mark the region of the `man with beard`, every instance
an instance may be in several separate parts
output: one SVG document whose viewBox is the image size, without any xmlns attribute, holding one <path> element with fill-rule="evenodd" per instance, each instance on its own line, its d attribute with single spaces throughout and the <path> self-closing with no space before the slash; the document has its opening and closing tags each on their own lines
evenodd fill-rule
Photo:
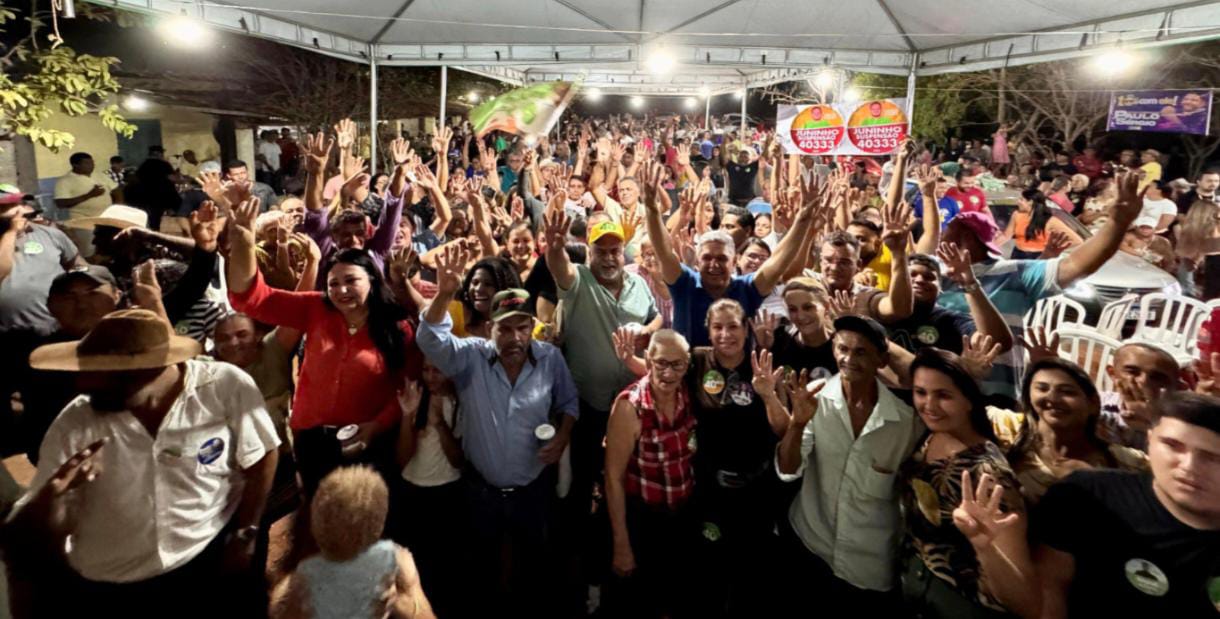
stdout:
<svg viewBox="0 0 1220 619">
<path fill-rule="evenodd" d="M 1220 606 L 1220 469 L 1220 398 L 1178 391 L 1158 398 L 1149 407 L 1151 428 L 1148 433 L 1150 473 L 1097 469 L 1079 470 L 1050 488 L 1033 513 L 1031 538 L 1040 543 L 1034 554 L 1043 597 L 1042 617 L 1051 618 L 1087 616 L 1108 617 L 1213 617 Z"/>
<path fill-rule="evenodd" d="M 39 467 L 26 496 L 21 501 L 11 523 L 19 557 L 31 559 L 34 569 L 48 569 L 46 558 L 65 552 L 69 570 L 54 582 L 54 598 L 38 602 L 64 604 L 67 608 L 38 607 L 35 616 L 70 616 L 92 612 L 118 616 L 155 616 L 172 607 L 179 616 L 243 615 L 258 607 L 263 578 L 249 571 L 259 522 L 276 465 L 279 440 L 254 382 L 229 364 L 191 359 L 201 351 L 198 342 L 175 334 L 165 321 L 148 310 L 122 310 L 107 315 L 82 340 L 42 346 L 29 356 L 33 368 L 75 372 L 82 393 L 54 420 L 43 443 Z M 193 606 L 183 606 L 202 582 L 212 583 L 231 593 Z"/>
<path fill-rule="evenodd" d="M 491 339 L 454 336 L 447 308 L 460 287 L 469 250 L 459 245 L 447 245 L 437 257 L 437 295 L 421 317 L 417 343 L 430 362 L 453 381 L 458 399 L 462 448 L 471 465 L 471 474 L 464 475 L 474 538 L 469 546 L 478 554 L 470 563 L 472 599 L 479 610 L 471 616 L 488 616 L 505 607 L 531 608 L 534 617 L 556 616 L 555 597 L 550 588 L 558 577 L 549 566 L 551 519 L 549 504 L 557 481 L 554 467 L 568 443 L 579 412 L 578 395 L 570 371 L 556 346 L 532 339 L 535 318 L 525 311 L 530 295 L 522 289 L 501 290 L 491 299 Z M 507 575 L 500 570 L 506 540 L 512 550 Z M 501 582 L 507 582 L 512 599 L 502 601 L 496 593 Z"/>
<path fill-rule="evenodd" d="M 1220 168 L 1209 168 L 1200 174 L 1197 180 L 1197 185 L 1178 200 L 1179 213 L 1186 213 L 1194 203 L 1201 200 L 1220 204 L 1220 196 L 1217 196 L 1217 190 L 1220 186 Z"/>
</svg>

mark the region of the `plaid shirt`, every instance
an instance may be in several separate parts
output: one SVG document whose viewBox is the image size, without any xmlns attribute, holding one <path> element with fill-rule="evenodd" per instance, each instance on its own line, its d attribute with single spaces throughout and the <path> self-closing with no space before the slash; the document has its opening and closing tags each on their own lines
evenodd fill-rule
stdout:
<svg viewBox="0 0 1220 619">
<path fill-rule="evenodd" d="M 625 489 L 628 495 L 637 496 L 648 506 L 663 506 L 673 509 L 680 507 L 690 498 L 694 487 L 694 471 L 693 467 L 695 418 L 690 408 L 685 387 L 679 389 L 672 423 L 668 422 L 656 412 L 648 375 L 626 388 L 621 395 L 634 405 L 640 422 L 640 435 L 633 457 L 628 463 Z"/>
</svg>

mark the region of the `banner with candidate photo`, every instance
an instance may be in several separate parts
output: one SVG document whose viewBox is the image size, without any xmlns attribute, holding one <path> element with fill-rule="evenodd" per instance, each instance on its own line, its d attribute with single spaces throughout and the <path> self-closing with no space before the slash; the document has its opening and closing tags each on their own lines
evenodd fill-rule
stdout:
<svg viewBox="0 0 1220 619">
<path fill-rule="evenodd" d="M 860 102 L 806 105 L 779 105 L 777 111 L 777 136 L 786 153 L 808 155 L 883 155 L 893 153 L 909 133 L 909 123 L 905 113 L 906 99 L 900 98 L 869 100 Z"/>
<path fill-rule="evenodd" d="M 1167 90 L 1121 91 L 1112 93 L 1107 124 L 1108 131 L 1133 131 L 1179 133 L 1205 135 L 1209 134 L 1212 99 L 1212 92 L 1208 89 L 1193 90 Z"/>
</svg>

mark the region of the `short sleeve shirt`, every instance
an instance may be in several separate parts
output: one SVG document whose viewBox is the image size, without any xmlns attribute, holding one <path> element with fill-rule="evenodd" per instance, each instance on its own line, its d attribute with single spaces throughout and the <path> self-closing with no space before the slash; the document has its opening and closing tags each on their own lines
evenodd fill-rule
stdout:
<svg viewBox="0 0 1220 619">
<path fill-rule="evenodd" d="M 53 195 L 54 199 L 70 199 L 79 197 L 88 193 L 97 185 L 104 187 L 106 191 L 101 195 L 90 198 L 67 210 L 69 220 L 82 218 L 100 216 L 103 210 L 112 204 L 110 193 L 118 185 L 106 175 L 95 172 L 88 176 L 70 172 L 56 181 Z"/>
<path fill-rule="evenodd" d="M 32 223 L 28 230 L 16 239 L 14 262 L 12 272 L 0 282 L 0 333 L 17 330 L 31 330 L 41 335 L 48 335 L 57 328 L 57 322 L 50 313 L 46 304 L 52 280 L 77 258 L 78 250 L 65 234 L 54 228 Z"/>
<path fill-rule="evenodd" d="M 710 343 L 706 322 L 707 311 L 714 301 L 703 287 L 699 272 L 686 265 L 682 265 L 682 272 L 678 279 L 669 286 L 674 305 L 674 329 L 685 336 L 691 346 L 704 346 Z M 728 298 L 738 301 L 745 311 L 747 318 L 753 318 L 764 299 L 754 284 L 755 273 L 733 277 L 722 298 Z"/>
<path fill-rule="evenodd" d="M 934 347 L 960 354 L 962 350 L 962 337 L 972 335 L 976 330 L 976 325 L 969 315 L 928 304 L 916 303 L 914 311 L 908 318 L 886 325 L 889 339 L 910 352 L 915 353 L 925 347 Z"/>
<path fill-rule="evenodd" d="M 735 199 L 747 199 L 753 197 L 755 193 L 754 183 L 758 170 L 758 163 L 754 162 L 746 165 L 741 165 L 737 163 L 732 163 L 727 166 L 727 170 L 730 183 L 730 198 Z"/>
</svg>

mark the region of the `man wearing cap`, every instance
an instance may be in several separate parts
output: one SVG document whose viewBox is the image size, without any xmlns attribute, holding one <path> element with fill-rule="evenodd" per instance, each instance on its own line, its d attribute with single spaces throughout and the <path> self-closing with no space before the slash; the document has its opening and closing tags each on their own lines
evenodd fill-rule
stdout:
<svg viewBox="0 0 1220 619">
<path fill-rule="evenodd" d="M 11 401 L 13 392 L 20 391 L 28 376 L 26 358 L 41 339 L 56 329 L 56 321 L 47 308 L 48 290 L 55 277 L 80 262 L 78 249 L 67 236 L 54 227 L 33 223 L 27 219 L 32 210 L 22 204 L 22 193 L 0 193 L 0 352 L 0 414 L 0 437 L 13 438 Z"/>
<path fill-rule="evenodd" d="M 1139 180 L 1134 173 L 1120 175 L 1116 180 L 1120 192 L 1112 216 L 1099 232 L 1064 256 L 1048 260 L 1010 260 L 1001 258 L 1001 251 L 994 241 L 999 229 L 988 213 L 961 213 L 952 221 L 943 234 L 943 241 L 955 244 L 970 254 L 975 280 L 972 286 L 964 288 L 951 281 L 945 281 L 940 298 L 940 305 L 947 309 L 962 312 L 969 312 L 969 297 L 975 285 L 981 287 L 1003 316 L 1018 341 L 1023 334 L 1023 320 L 1025 315 L 1040 299 L 1057 294 L 1077 280 L 1087 277 L 1098 269 L 1118 251 L 1127 230 L 1143 208 L 1143 201 L 1136 189 Z M 991 374 L 981 382 L 985 393 L 1016 399 L 1016 387 L 1023 365 L 1021 351 L 1017 347 L 995 359 Z"/>
<path fill-rule="evenodd" d="M 531 616 L 550 616 L 555 598 L 548 551 L 551 519 L 548 506 L 556 481 L 554 468 L 569 440 L 580 409 L 576 387 L 562 353 L 553 345 L 532 339 L 534 317 L 526 311 L 529 295 L 521 289 L 500 290 L 491 300 L 491 339 L 455 337 L 451 332 L 452 322 L 447 309 L 460 287 L 469 251 L 455 243 L 444 248 L 437 257 L 437 295 L 422 315 L 416 342 L 432 364 L 452 380 L 458 393 L 462 446 L 475 474 L 463 475 L 473 520 L 471 547 L 479 554 L 471 564 L 477 603 L 487 607 L 473 616 L 491 616 L 496 608 L 504 608 L 495 592 L 503 576 L 500 571 L 503 538 L 510 539 L 513 561 L 507 579 L 517 608 L 531 608 Z"/>
<path fill-rule="evenodd" d="M 897 615 L 891 590 L 895 580 L 895 556 L 900 533 L 897 493 L 895 489 L 896 472 L 914 449 L 925 429 L 912 410 L 878 380 L 877 371 L 887 364 L 889 357 L 884 328 L 872 318 L 848 314 L 834 321 L 833 352 L 840 372 L 826 381 L 811 384 L 812 414 L 798 406 L 777 449 L 776 465 L 780 479 L 788 483 L 803 478 L 800 489 L 788 512 L 788 526 L 780 531 L 788 556 L 783 562 L 786 587 L 777 590 L 790 592 L 780 603 L 784 611 L 799 612 L 813 599 L 832 615 L 886 616 Z"/>
<path fill-rule="evenodd" d="M 202 351 L 197 341 L 175 335 L 165 321 L 148 310 L 120 310 L 105 317 L 82 340 L 39 347 L 28 359 L 38 369 L 74 372 L 82 394 L 53 421 L 41 448 L 39 469 L 10 523 L 20 535 L 21 549 L 37 553 L 63 548 L 73 576 L 53 582 L 54 602 L 81 608 L 58 608 L 53 614 L 40 608 L 36 616 L 68 616 L 85 612 L 113 616 L 162 616 L 171 608 L 175 616 L 220 616 L 250 610 L 251 599 L 244 592 L 262 587 L 257 576 L 249 571 L 258 525 L 277 462 L 278 438 L 257 387 L 247 375 L 230 364 L 192 359 Z M 222 584 L 227 594 L 186 606 L 202 582 Z M 45 554 L 35 554 L 36 567 L 46 567 Z"/>
<path fill-rule="evenodd" d="M 648 337 L 661 327 L 662 321 L 648 284 L 640 276 L 624 270 L 624 232 L 620 224 L 607 219 L 593 224 L 588 233 L 589 254 L 588 265 L 571 263 L 565 247 L 570 221 L 562 209 L 554 209 L 546 220 L 547 266 L 555 280 L 563 313 L 563 349 L 580 396 L 580 420 L 575 427 L 571 456 L 573 478 L 571 500 L 579 515 L 587 519 L 590 494 L 604 461 L 603 443 L 610 409 L 618 393 L 636 378 L 615 353 L 613 337 L 616 329 L 627 326 L 638 336 Z"/>
</svg>

